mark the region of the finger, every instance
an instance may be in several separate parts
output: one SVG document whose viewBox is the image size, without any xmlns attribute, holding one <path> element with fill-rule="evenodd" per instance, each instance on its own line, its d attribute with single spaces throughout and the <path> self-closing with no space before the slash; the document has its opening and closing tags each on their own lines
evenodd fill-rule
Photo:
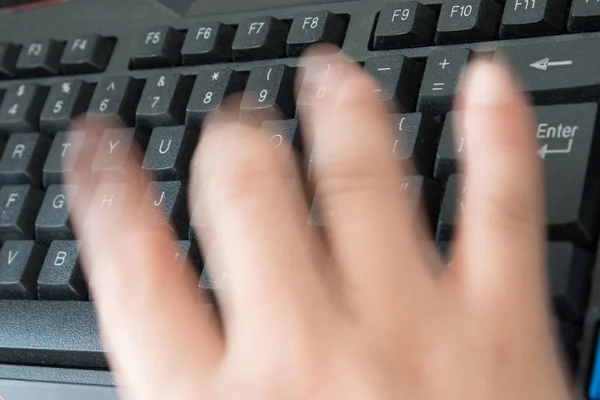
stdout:
<svg viewBox="0 0 600 400">
<path fill-rule="evenodd" d="M 117 380 L 133 398 L 152 398 L 173 397 L 188 398 L 203 380 L 210 376 L 220 359 L 223 349 L 223 345 L 214 321 L 202 316 L 196 301 L 195 281 L 187 279 L 176 266 L 173 256 L 176 252 L 175 239 L 164 226 L 151 224 L 149 209 L 142 203 L 146 189 L 141 173 L 139 157 L 135 155 L 127 159 L 120 171 L 103 174 L 96 179 L 89 179 L 88 174 L 77 172 L 89 167 L 90 160 L 94 160 L 96 149 L 86 143 L 82 147 L 76 169 L 66 175 L 66 182 L 72 189 L 68 192 L 75 230 L 82 243 L 83 265 L 88 276 L 111 366 L 115 370 Z M 86 137 L 99 138 L 105 133 L 105 125 L 96 122 L 83 127 L 82 122 L 73 130 L 86 130 Z M 112 142 L 124 146 L 127 138 L 122 136 Z M 100 139 L 98 146 L 107 144 Z"/>
<path fill-rule="evenodd" d="M 528 103 L 506 68 L 480 60 L 470 67 L 465 76 L 464 89 L 459 99 L 459 105 L 463 109 L 462 122 L 467 150 L 465 160 L 466 182 L 458 244 L 459 265 L 456 270 L 468 298 L 485 310 L 500 306 L 512 310 L 532 306 L 539 307 L 542 303 L 545 284 L 544 273 L 544 249 L 545 233 L 542 165 L 536 153 L 537 145 L 533 120 Z"/>
<path fill-rule="evenodd" d="M 421 262 L 418 232 L 420 224 L 416 215 L 409 211 L 408 199 L 403 196 L 401 189 L 403 171 L 393 152 L 394 144 L 391 127 L 383 105 L 375 99 L 376 84 L 356 66 L 339 56 L 324 56 L 309 52 L 307 72 L 299 94 L 299 103 L 312 105 L 303 108 L 301 115 L 307 142 L 312 143 L 311 158 L 317 184 L 317 194 L 320 207 L 328 212 L 327 233 L 332 254 L 345 279 L 346 294 L 353 306 L 365 317 L 388 322 L 390 306 L 400 314 L 413 312 L 415 303 L 430 297 L 433 286 L 433 280 Z"/>
<path fill-rule="evenodd" d="M 264 348 L 276 341 L 295 337 L 307 327 L 307 320 L 328 306 L 306 235 L 307 207 L 304 199 L 290 191 L 286 171 L 295 167 L 277 155 L 287 151 L 277 152 L 271 147 L 269 134 L 256 128 L 233 122 L 226 116 L 213 119 L 204 130 L 200 144 L 194 157 L 192 176 L 192 197 L 197 199 L 196 206 L 204 210 L 204 220 L 210 220 L 210 248 L 206 249 L 206 238 L 201 237 L 207 256 L 207 267 L 215 287 L 221 288 L 215 292 L 222 307 L 227 335 L 235 343 L 255 342 L 255 348 Z"/>
</svg>

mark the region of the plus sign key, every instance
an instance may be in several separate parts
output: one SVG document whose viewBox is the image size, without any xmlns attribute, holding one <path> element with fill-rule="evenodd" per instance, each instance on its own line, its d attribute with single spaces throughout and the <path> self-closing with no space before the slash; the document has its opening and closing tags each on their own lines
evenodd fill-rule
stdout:
<svg viewBox="0 0 600 400">
<path fill-rule="evenodd" d="M 460 76 L 464 67 L 466 66 L 471 56 L 471 50 L 465 48 L 461 49 L 432 52 L 428 58 L 419 94 L 417 109 L 418 111 L 429 114 L 444 114 L 452 109 L 453 96 L 460 90 L 459 85 Z"/>
</svg>

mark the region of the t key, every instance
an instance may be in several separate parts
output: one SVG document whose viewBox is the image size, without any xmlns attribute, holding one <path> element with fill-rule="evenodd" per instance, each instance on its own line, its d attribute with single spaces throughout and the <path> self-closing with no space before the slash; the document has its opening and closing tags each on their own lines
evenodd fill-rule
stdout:
<svg viewBox="0 0 600 400">
<path fill-rule="evenodd" d="M 432 52 L 428 58 L 420 90 L 417 109 L 422 112 L 432 114 L 441 114 L 445 113 L 451 109 L 453 97 L 457 91 L 460 77 L 463 69 L 467 64 L 472 52 L 468 49 L 461 49 Z"/>
<path fill-rule="evenodd" d="M 104 78 L 97 85 L 88 109 L 89 112 L 120 121 L 124 126 L 130 126 L 134 124 L 136 107 L 140 96 L 142 87 L 141 82 L 129 77 L 118 77 L 114 78 Z"/>
<path fill-rule="evenodd" d="M 143 127 L 148 127 L 178 125 L 183 124 L 185 116 L 185 109 L 191 90 L 191 80 L 188 78 L 175 73 L 158 75 L 148 79 L 144 88 L 136 113 L 136 124 Z"/>
<path fill-rule="evenodd" d="M 40 117 L 40 129 L 45 133 L 53 133 L 63 130 L 68 130 L 73 119 L 82 113 L 86 111 L 91 97 L 93 89 L 91 85 L 81 81 L 70 80 L 54 84 L 51 89 Z"/>
<path fill-rule="evenodd" d="M 294 72 L 291 68 L 284 65 L 276 65 L 274 66 L 258 67 L 251 71 L 241 103 L 241 111 L 247 113 L 253 113 L 259 111 L 278 111 L 287 117 L 292 117 L 294 112 L 293 89 L 293 78 Z"/>
</svg>

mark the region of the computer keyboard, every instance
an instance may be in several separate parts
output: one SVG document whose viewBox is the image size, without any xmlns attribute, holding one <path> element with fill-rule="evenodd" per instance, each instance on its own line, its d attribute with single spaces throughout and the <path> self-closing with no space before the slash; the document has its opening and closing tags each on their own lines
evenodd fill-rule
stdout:
<svg viewBox="0 0 600 400">
<path fill-rule="evenodd" d="M 187 207 L 189 165 L 202 122 L 233 93 L 241 92 L 241 115 L 274 115 L 262 112 L 276 110 L 283 120 L 262 122 L 275 147 L 285 140 L 304 153 L 296 110 L 310 105 L 310 96 L 294 97 L 294 79 L 305 70 L 299 57 L 313 43 L 331 43 L 341 47 L 381 83 L 376 96 L 387 105 L 396 140 L 391 151 L 416 172 L 400 184 L 411 200 L 415 215 L 423 210 L 428 217 L 438 246 L 445 253 L 452 243 L 462 191 L 459 161 L 466 143 L 452 132 L 452 100 L 459 89 L 461 70 L 475 57 L 491 57 L 509 63 L 533 101 L 540 156 L 545 166 L 549 285 L 557 334 L 580 399 L 600 400 L 600 358 L 598 326 L 600 319 L 600 280 L 596 258 L 600 208 L 600 146 L 597 103 L 600 99 L 600 0 L 435 0 L 319 2 L 299 1 L 287 6 L 272 2 L 256 9 L 240 0 L 219 1 L 221 13 L 202 15 L 202 5 L 191 0 L 74 0 L 43 7 L 0 13 L 0 398 L 5 395 L 3 383 L 20 380 L 111 385 L 93 307 L 79 261 L 79 245 L 71 228 L 62 177 L 71 166 L 63 164 L 64 156 L 79 151 L 65 134 L 74 118 L 87 112 L 114 118 L 125 127 L 123 135 L 111 129 L 102 134 L 91 167 L 95 172 L 118 171 L 136 144 L 144 150 L 142 168 L 154 177 L 157 194 L 152 201 L 162 207 L 179 241 L 179 251 L 172 256 L 179 264 L 187 260 L 199 268 L 200 286 L 215 291 L 228 286 L 225 277 L 208 277 L 196 241 L 204 226 L 193 226 Z M 319 210 L 315 203 L 308 223 L 326 226 L 333 210 Z M 311 180 L 310 161 L 305 175 Z M 114 198 L 102 198 L 110 207 Z"/>
</svg>

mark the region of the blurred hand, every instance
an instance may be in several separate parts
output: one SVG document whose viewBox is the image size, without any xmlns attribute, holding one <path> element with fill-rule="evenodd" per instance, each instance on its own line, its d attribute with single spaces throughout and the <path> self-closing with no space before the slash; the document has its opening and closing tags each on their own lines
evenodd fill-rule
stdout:
<svg viewBox="0 0 600 400">
<path fill-rule="evenodd" d="M 464 78 L 458 105 L 463 111 L 459 122 L 468 148 L 463 165 L 468 184 L 449 269 L 429 249 L 432 243 L 400 187 L 404 172 L 392 151 L 393 139 L 383 105 L 374 99 L 375 84 L 361 69 L 339 56 L 307 57 L 310 85 L 300 96 L 311 96 L 315 106 L 302 108 L 300 115 L 321 208 L 336 210 L 322 234 L 307 225 L 309 205 L 304 194 L 290 189 L 289 179 L 300 176 L 293 157 L 270 145 L 270 136 L 250 124 L 238 123 L 235 113 L 228 109 L 213 117 L 206 126 L 192 164 L 189 190 L 193 219 L 209 228 L 200 236 L 210 256 L 209 270 L 213 276 L 227 276 L 227 288 L 218 292 L 222 322 L 198 304 L 198 277 L 174 264 L 175 237 L 170 230 L 155 225 L 150 203 L 141 207 L 147 183 L 140 178 L 139 157 L 132 157 L 121 173 L 90 179 L 79 169 L 67 176 L 75 230 L 83 245 L 83 256 L 110 361 L 124 399 L 246 399 L 409 400 L 569 399 L 569 392 L 553 337 L 546 292 L 544 249 L 545 232 L 541 170 L 529 106 L 505 68 L 483 61 L 474 62 Z M 118 213 L 102 207 L 102 195 L 117 192 Z M 87 121 L 88 137 L 100 137 L 106 125 Z M 83 164 L 93 155 L 83 147 Z M 206 294 L 200 292 L 200 303 L 209 302 Z"/>
</svg>

